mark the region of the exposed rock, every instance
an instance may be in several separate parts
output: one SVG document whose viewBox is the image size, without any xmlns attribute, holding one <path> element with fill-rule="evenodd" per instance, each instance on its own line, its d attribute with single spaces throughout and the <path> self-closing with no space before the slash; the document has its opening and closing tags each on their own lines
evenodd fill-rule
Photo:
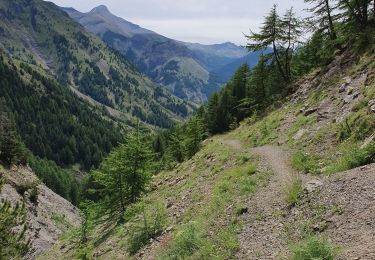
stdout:
<svg viewBox="0 0 375 260">
<path fill-rule="evenodd" d="M 375 113 L 375 99 L 371 100 L 368 102 L 368 104 L 369 112 L 374 113 Z"/>
<path fill-rule="evenodd" d="M 354 88 L 352 87 L 348 87 L 347 91 L 347 95 L 352 95 L 354 90 Z"/>
<path fill-rule="evenodd" d="M 294 140 L 298 140 L 302 138 L 302 137 L 307 131 L 307 130 L 303 128 L 299 130 L 293 137 Z"/>
<path fill-rule="evenodd" d="M 306 116 L 310 115 L 314 113 L 319 109 L 317 108 L 311 108 L 304 111 L 304 116 Z"/>
<path fill-rule="evenodd" d="M 339 89 L 339 93 L 341 93 L 345 92 L 347 86 L 348 85 L 344 83 L 344 84 L 341 85 Z"/>
<path fill-rule="evenodd" d="M 10 170 L 3 170 L 4 175 L 7 179 L 7 184 L 5 184 L 0 195 L 0 199 L 7 199 L 13 203 L 25 201 L 27 212 L 27 219 L 26 221 L 28 228 L 25 236 L 30 240 L 30 248 L 28 253 L 25 257 L 25 259 L 34 259 L 43 252 L 53 245 L 57 241 L 59 236 L 70 228 L 79 226 L 80 220 L 79 210 L 66 200 L 55 193 L 43 184 L 42 183 L 38 185 L 38 191 L 37 202 L 32 202 L 26 195 L 26 191 L 24 198 L 17 192 L 16 187 L 25 182 L 38 182 L 39 180 L 31 170 L 30 168 L 24 167 L 14 167 Z M 55 219 L 60 218 L 64 220 L 60 223 Z"/>
<path fill-rule="evenodd" d="M 357 92 L 354 92 L 352 96 L 353 96 L 353 99 L 355 99 L 359 97 L 360 96 L 360 92 L 356 91 Z"/>
<path fill-rule="evenodd" d="M 319 180 L 315 179 L 317 180 L 312 180 L 306 183 L 304 189 L 307 193 L 310 193 L 316 190 L 322 186 L 323 184 L 323 182 Z"/>
</svg>

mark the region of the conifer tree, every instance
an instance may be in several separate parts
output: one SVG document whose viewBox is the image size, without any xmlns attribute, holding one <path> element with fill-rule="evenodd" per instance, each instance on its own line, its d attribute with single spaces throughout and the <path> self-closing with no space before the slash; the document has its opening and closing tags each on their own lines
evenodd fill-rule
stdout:
<svg viewBox="0 0 375 260">
<path fill-rule="evenodd" d="M 152 157 L 151 149 L 148 140 L 138 127 L 137 130 L 131 131 L 127 136 L 124 144 L 121 145 L 108 156 L 101 165 L 99 170 L 93 172 L 93 176 L 95 181 L 99 187 L 96 191 L 102 199 L 101 204 L 108 215 L 117 215 L 122 221 L 124 212 L 129 204 L 134 203 L 145 190 L 150 179 L 150 170 L 149 168 Z"/>
<path fill-rule="evenodd" d="M 334 41 L 338 38 L 337 37 L 336 30 L 334 26 L 334 22 L 337 18 L 337 15 L 333 15 L 333 11 L 335 6 L 330 3 L 333 1 L 327 0 L 305 0 L 305 2 L 310 4 L 314 4 L 314 6 L 308 9 L 313 15 L 312 19 L 314 23 L 318 24 L 321 29 L 321 30 L 325 31 L 327 30 L 331 40 Z"/>
<path fill-rule="evenodd" d="M 372 2 L 372 0 L 339 0 L 338 3 L 338 8 L 342 10 L 343 12 L 342 17 L 343 15 L 344 20 L 348 25 L 353 27 L 354 30 L 357 30 L 362 31 L 367 27 L 369 19 L 369 11 L 370 5 Z M 374 5 L 375 7 L 375 2 Z"/>
<path fill-rule="evenodd" d="M 270 56 L 276 63 L 279 71 L 284 81 L 288 83 L 292 81 L 291 64 L 292 56 L 299 41 L 298 40 L 301 34 L 301 25 L 299 19 L 296 18 L 293 8 L 289 8 L 283 17 L 280 17 L 277 12 L 277 7 L 275 4 L 269 13 L 265 18 L 259 33 L 250 32 L 252 33 L 249 35 L 245 35 L 248 41 L 246 48 L 250 51 L 254 51 L 265 50 L 270 47 L 272 48 L 272 55 Z"/>
<path fill-rule="evenodd" d="M 9 166 L 12 164 L 23 163 L 26 161 L 25 154 L 25 149 L 19 138 L 17 134 L 16 129 L 14 122 L 10 119 L 9 114 L 6 112 L 4 102 L 3 100 L 0 100 L 0 161 Z"/>
<path fill-rule="evenodd" d="M 189 159 L 191 157 L 200 150 L 201 146 L 201 142 L 207 135 L 204 124 L 202 119 L 196 116 L 196 117 L 191 118 L 187 124 L 186 129 L 186 134 L 185 145 L 186 153 Z"/>
</svg>

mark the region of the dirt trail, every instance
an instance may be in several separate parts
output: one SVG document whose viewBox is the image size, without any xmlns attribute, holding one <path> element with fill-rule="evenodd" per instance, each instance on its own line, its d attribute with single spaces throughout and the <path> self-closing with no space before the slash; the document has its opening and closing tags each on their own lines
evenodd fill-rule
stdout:
<svg viewBox="0 0 375 260">
<path fill-rule="evenodd" d="M 299 236 L 302 231 L 310 225 L 315 233 L 327 237 L 336 245 L 342 248 L 338 259 L 342 260 L 357 259 L 375 259 L 375 221 L 374 217 L 375 201 L 375 164 L 361 167 L 329 177 L 320 177 L 296 173 L 290 168 L 288 152 L 279 147 L 269 146 L 258 147 L 250 150 L 251 154 L 258 155 L 262 158 L 262 162 L 272 169 L 274 173 L 267 185 L 263 187 L 246 202 L 248 211 L 243 217 L 244 227 L 239 234 L 240 248 L 236 256 L 239 259 L 285 259 L 289 258 L 287 231 Z M 298 204 L 293 208 L 289 208 L 284 200 L 285 188 L 297 175 L 302 181 L 304 191 Z"/>
<path fill-rule="evenodd" d="M 247 201 L 248 213 L 244 216 L 245 226 L 239 235 L 240 245 L 240 249 L 237 255 L 238 259 L 275 259 L 285 255 L 285 248 L 287 248 L 282 237 L 283 231 L 283 222 L 282 216 L 286 206 L 284 198 L 285 187 L 296 174 L 289 165 L 289 157 L 287 152 L 280 147 L 268 146 L 255 148 L 250 150 L 251 154 L 259 155 L 267 166 L 273 170 L 273 174 L 267 186 L 263 187 Z"/>
</svg>

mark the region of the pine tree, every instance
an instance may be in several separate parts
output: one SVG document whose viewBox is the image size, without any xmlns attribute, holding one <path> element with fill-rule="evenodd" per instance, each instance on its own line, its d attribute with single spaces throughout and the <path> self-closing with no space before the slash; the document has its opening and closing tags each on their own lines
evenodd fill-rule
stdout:
<svg viewBox="0 0 375 260">
<path fill-rule="evenodd" d="M 208 103 L 207 110 L 207 119 L 208 129 L 211 134 L 213 134 L 221 132 L 221 130 L 219 126 L 220 119 L 219 110 L 219 94 L 217 93 L 215 93 L 210 99 Z"/>
<path fill-rule="evenodd" d="M 249 35 L 245 35 L 249 42 L 246 47 L 250 51 L 254 51 L 265 50 L 271 46 L 272 48 L 272 54 L 277 64 L 279 70 L 282 76 L 285 81 L 289 81 L 287 74 L 283 65 L 282 64 L 282 59 L 280 51 L 280 40 L 282 37 L 281 24 L 281 20 L 277 12 L 277 7 L 278 6 L 274 5 L 271 10 L 269 14 L 265 18 L 263 24 L 261 28 L 260 33 L 255 33 L 253 32 Z"/>
<path fill-rule="evenodd" d="M 169 140 L 168 145 L 169 145 L 167 153 L 173 160 L 179 162 L 179 163 L 183 161 L 185 158 L 183 143 L 183 137 L 182 132 L 180 127 L 175 127 L 172 132 L 170 136 L 169 135 Z"/>
<path fill-rule="evenodd" d="M 301 28 L 301 22 L 297 19 L 292 7 L 288 9 L 281 20 L 281 29 L 282 33 L 281 36 L 281 40 L 285 46 L 283 49 L 284 54 L 283 56 L 285 64 L 284 66 L 287 77 L 290 81 L 292 78 L 291 63 L 295 49 L 299 43 L 299 39 L 302 33 Z"/>
</svg>

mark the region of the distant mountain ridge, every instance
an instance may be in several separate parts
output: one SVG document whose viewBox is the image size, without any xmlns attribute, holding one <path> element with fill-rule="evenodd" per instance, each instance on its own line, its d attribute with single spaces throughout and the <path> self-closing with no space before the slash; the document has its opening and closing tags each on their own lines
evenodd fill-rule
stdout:
<svg viewBox="0 0 375 260">
<path fill-rule="evenodd" d="M 105 106 L 109 112 L 127 125 L 134 123 L 138 119 L 149 125 L 165 128 L 171 126 L 174 122 L 182 120 L 192 112 L 192 107 L 143 75 L 126 59 L 115 50 L 109 47 L 98 37 L 89 32 L 71 18 L 55 4 L 39 0 L 13 0 L 11 1 L 0 1 L 0 47 L 14 59 L 39 66 L 42 74 L 46 73 L 57 79 L 61 86 L 67 86 L 80 96 L 99 106 Z M 101 13 L 107 9 L 102 6 L 93 10 L 94 13 Z M 129 30 L 138 31 L 145 31 L 129 24 Z"/>
<path fill-rule="evenodd" d="M 223 84 L 227 81 L 228 77 L 224 77 L 214 71 L 224 66 L 244 57 L 247 53 L 245 49 L 232 43 L 227 43 L 211 45 L 204 45 L 196 43 L 186 43 L 167 38 L 152 31 L 143 28 L 113 14 L 105 6 L 101 5 L 93 9 L 87 13 L 82 13 L 72 8 L 63 8 L 71 17 L 82 25 L 88 30 L 102 38 L 107 44 L 120 52 L 136 66 L 141 71 L 147 75 L 156 82 L 168 87 L 175 95 L 183 99 L 201 103 L 206 101 L 208 96 L 220 89 Z"/>
</svg>

